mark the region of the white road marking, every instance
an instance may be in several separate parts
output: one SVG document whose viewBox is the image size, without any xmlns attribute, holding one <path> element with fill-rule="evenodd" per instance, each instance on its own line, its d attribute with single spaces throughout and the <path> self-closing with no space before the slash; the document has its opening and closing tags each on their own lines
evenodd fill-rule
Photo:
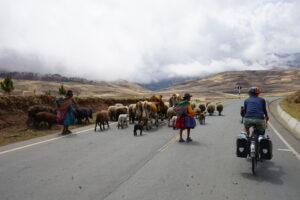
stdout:
<svg viewBox="0 0 300 200">
<path fill-rule="evenodd" d="M 23 149 L 37 145 L 53 141 L 69 136 L 70 135 L 62 135 L 64 136 L 59 136 L 55 138 L 50 139 L 42 141 L 27 145 L 11 149 L 5 151 L 1 151 L 0 154 L 1 155 L 11 152 Z M 95 129 L 93 128 L 89 128 L 91 129 L 87 129 L 73 133 L 71 134 L 78 134 L 89 131 Z M 112 122 L 114 123 L 110 123 L 110 125 L 113 124 L 118 123 L 116 122 Z"/>
<path fill-rule="evenodd" d="M 93 128 L 89 129 L 88 129 L 76 132 L 73 134 L 77 134 L 89 131 L 95 129 Z"/>
<path fill-rule="evenodd" d="M 296 150 L 285 140 L 279 132 L 275 129 L 273 125 L 269 122 L 269 126 L 272 128 L 275 133 L 280 139 L 288 148 L 298 159 L 299 160 L 300 160 L 300 156 Z"/>
<path fill-rule="evenodd" d="M 279 151 L 284 151 L 291 152 L 291 150 L 289 149 L 276 149 Z"/>
</svg>

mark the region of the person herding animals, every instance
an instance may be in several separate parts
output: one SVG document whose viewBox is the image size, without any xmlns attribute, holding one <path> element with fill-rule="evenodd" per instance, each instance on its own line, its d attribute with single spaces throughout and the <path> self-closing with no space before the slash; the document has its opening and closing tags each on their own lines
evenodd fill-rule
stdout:
<svg viewBox="0 0 300 200">
<path fill-rule="evenodd" d="M 188 93 L 186 93 L 183 98 L 183 100 L 177 103 L 174 109 L 175 112 L 177 116 L 175 127 L 180 129 L 180 133 L 179 131 L 180 137 L 179 142 L 184 142 L 184 141 L 182 137 L 183 130 L 187 129 L 187 137 L 186 141 L 189 142 L 193 141 L 192 140 L 190 136 L 190 130 L 196 126 L 196 122 L 194 116 L 194 114 L 198 111 L 193 110 L 191 105 L 190 102 L 192 95 L 191 95 Z"/>
<path fill-rule="evenodd" d="M 69 130 L 69 126 L 75 124 L 75 120 L 74 105 L 76 105 L 76 102 L 74 98 L 73 99 L 73 94 L 72 90 L 68 90 L 65 96 L 66 97 L 60 97 L 56 99 L 57 106 L 58 110 L 57 115 L 57 121 L 58 123 L 63 125 L 62 135 L 63 134 L 68 134 L 73 133 Z"/>
</svg>

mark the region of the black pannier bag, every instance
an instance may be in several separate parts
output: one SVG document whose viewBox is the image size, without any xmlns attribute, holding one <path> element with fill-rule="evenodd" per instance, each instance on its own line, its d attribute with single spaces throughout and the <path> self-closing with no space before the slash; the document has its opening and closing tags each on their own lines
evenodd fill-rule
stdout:
<svg viewBox="0 0 300 200">
<path fill-rule="evenodd" d="M 237 136 L 236 143 L 236 153 L 237 157 L 239 157 L 246 158 L 249 153 L 249 144 L 250 144 L 248 140 L 247 133 L 243 132 L 242 132 Z"/>
<path fill-rule="evenodd" d="M 260 156 L 262 159 L 271 160 L 273 155 L 272 154 L 272 142 L 269 137 L 270 136 L 259 136 L 258 140 L 259 142 L 259 150 Z"/>
</svg>

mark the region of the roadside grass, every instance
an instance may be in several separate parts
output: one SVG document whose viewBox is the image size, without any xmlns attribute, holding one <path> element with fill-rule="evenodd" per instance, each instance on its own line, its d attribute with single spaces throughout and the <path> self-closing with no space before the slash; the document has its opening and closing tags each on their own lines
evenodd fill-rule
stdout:
<svg viewBox="0 0 300 200">
<path fill-rule="evenodd" d="M 282 109 L 288 113 L 293 117 L 299 120 L 300 120 L 300 91 L 297 92 L 288 96 L 280 102 L 280 107 L 281 105 Z"/>
</svg>

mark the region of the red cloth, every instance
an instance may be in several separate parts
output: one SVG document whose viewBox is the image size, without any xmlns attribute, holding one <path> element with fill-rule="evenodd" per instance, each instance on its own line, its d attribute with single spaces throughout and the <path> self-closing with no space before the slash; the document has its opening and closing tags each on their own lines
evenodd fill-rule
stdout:
<svg viewBox="0 0 300 200">
<path fill-rule="evenodd" d="M 58 110 L 57 113 L 57 122 L 56 120 L 57 124 L 63 125 L 63 121 L 65 118 L 67 113 L 67 109 L 63 110 Z"/>
<path fill-rule="evenodd" d="M 178 117 L 177 117 L 175 125 L 175 128 L 184 129 L 185 128 L 185 124 L 184 117 L 180 117 L 182 116 Z"/>
</svg>

